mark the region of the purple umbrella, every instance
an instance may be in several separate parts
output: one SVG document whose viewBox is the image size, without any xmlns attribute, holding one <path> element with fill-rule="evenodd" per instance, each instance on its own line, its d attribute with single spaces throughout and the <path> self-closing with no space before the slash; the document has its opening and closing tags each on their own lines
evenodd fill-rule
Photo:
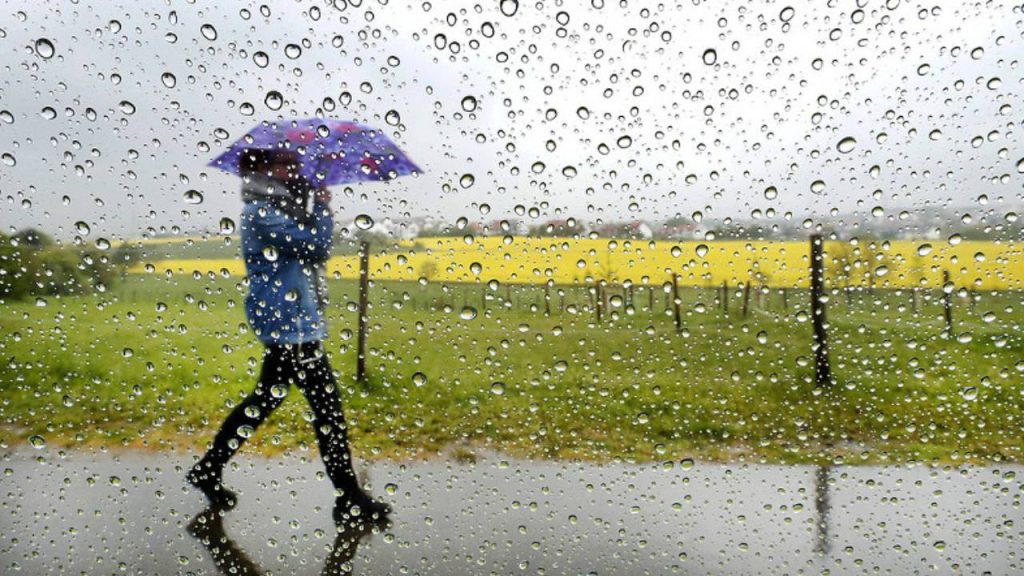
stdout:
<svg viewBox="0 0 1024 576">
<path fill-rule="evenodd" d="M 245 149 L 256 149 L 297 153 L 301 161 L 300 174 L 320 186 L 324 186 L 363 181 L 386 181 L 405 175 L 422 173 L 421 169 L 379 130 L 350 121 L 318 118 L 307 118 L 264 122 L 250 130 L 246 135 L 232 144 L 229 149 L 210 162 L 209 165 L 233 174 L 239 174 L 239 160 Z"/>
</svg>

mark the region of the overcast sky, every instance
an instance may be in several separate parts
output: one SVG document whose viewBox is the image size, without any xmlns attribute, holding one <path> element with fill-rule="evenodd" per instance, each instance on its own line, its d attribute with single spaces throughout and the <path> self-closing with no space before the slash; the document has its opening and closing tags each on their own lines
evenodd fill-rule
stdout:
<svg viewBox="0 0 1024 576">
<path fill-rule="evenodd" d="M 1018 4 L 866 0 L 835 2 L 644 2 L 407 2 L 277 1 L 248 3 L 139 0 L 128 2 L 0 2 L 0 226 L 6 231 L 32 225 L 69 238 L 79 221 L 89 224 L 88 239 L 134 237 L 153 230 L 210 228 L 239 212 L 238 179 L 204 165 L 262 118 L 332 116 L 382 127 L 426 172 L 389 183 L 336 187 L 334 204 L 342 219 L 365 213 L 377 218 L 422 215 L 489 220 L 513 216 L 517 206 L 537 209 L 536 221 L 571 216 L 584 220 L 663 219 L 674 215 L 747 218 L 759 208 L 828 220 L 828 213 L 938 205 L 979 206 L 978 197 L 988 195 L 988 209 L 1021 203 L 1020 159 L 1022 16 Z M 267 92 L 279 91 L 286 100 L 278 110 L 267 104 Z M 200 190 L 203 203 L 188 204 L 185 192 Z M 470 187 L 459 184 L 464 173 L 474 177 Z"/>
</svg>

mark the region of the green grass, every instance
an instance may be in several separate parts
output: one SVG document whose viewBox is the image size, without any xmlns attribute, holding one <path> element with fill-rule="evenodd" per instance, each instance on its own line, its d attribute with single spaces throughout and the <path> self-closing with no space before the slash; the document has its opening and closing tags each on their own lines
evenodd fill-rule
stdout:
<svg viewBox="0 0 1024 576">
<path fill-rule="evenodd" d="M 716 290 L 687 290 L 681 293 L 684 333 L 678 334 L 659 288 L 651 311 L 646 289 L 637 289 L 631 308 L 615 299 L 598 326 L 584 288 L 551 289 L 551 315 L 546 315 L 542 288 L 521 287 L 491 291 L 484 286 L 375 283 L 371 293 L 368 386 L 353 383 L 356 285 L 333 280 L 328 349 L 339 378 L 356 451 L 367 457 L 416 458 L 451 449 L 462 455 L 480 446 L 528 457 L 651 460 L 687 458 L 780 462 L 953 460 L 1021 460 L 1024 395 L 1021 327 L 1024 311 L 1021 293 L 980 293 L 974 306 L 957 297 L 954 338 L 945 338 L 937 292 L 919 299 L 919 312 L 911 311 L 909 292 L 834 294 L 829 308 L 831 357 L 838 386 L 818 394 L 813 386 L 813 356 L 805 292 L 790 290 L 785 312 L 779 291 L 753 298 L 745 318 L 739 293 L 730 296 L 730 314 L 722 314 Z M 203 447 L 231 406 L 253 387 L 262 350 L 246 325 L 242 303 L 246 291 L 239 278 L 132 276 L 111 292 L 97 295 L 0 304 L 0 425 L 17 440 L 40 434 L 49 444 L 186 450 Z M 284 404 L 246 447 L 268 453 L 316 445 L 301 395 L 295 389 Z M 461 317 L 466 305 L 476 308 L 476 318 Z M 425 385 L 413 383 L 416 372 L 426 375 Z"/>
</svg>

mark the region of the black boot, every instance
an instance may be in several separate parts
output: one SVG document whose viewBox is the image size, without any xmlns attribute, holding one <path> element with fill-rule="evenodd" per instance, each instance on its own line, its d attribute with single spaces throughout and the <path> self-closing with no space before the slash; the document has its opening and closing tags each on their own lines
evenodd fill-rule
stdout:
<svg viewBox="0 0 1024 576">
<path fill-rule="evenodd" d="M 191 468 L 185 477 L 188 482 L 203 493 L 212 507 L 225 510 L 233 509 L 237 502 L 237 495 L 222 484 L 222 470 L 211 467 L 206 461 L 201 461 Z"/>
</svg>

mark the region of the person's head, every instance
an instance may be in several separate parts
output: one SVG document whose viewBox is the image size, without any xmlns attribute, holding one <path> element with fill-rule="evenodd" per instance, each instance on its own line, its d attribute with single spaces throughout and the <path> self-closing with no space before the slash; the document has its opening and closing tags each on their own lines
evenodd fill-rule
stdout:
<svg viewBox="0 0 1024 576">
<path fill-rule="evenodd" d="M 257 149 L 247 149 L 242 152 L 239 162 L 240 171 L 243 175 L 254 174 L 260 174 L 284 182 L 299 179 L 299 157 L 294 152 L 285 152 Z"/>
</svg>

